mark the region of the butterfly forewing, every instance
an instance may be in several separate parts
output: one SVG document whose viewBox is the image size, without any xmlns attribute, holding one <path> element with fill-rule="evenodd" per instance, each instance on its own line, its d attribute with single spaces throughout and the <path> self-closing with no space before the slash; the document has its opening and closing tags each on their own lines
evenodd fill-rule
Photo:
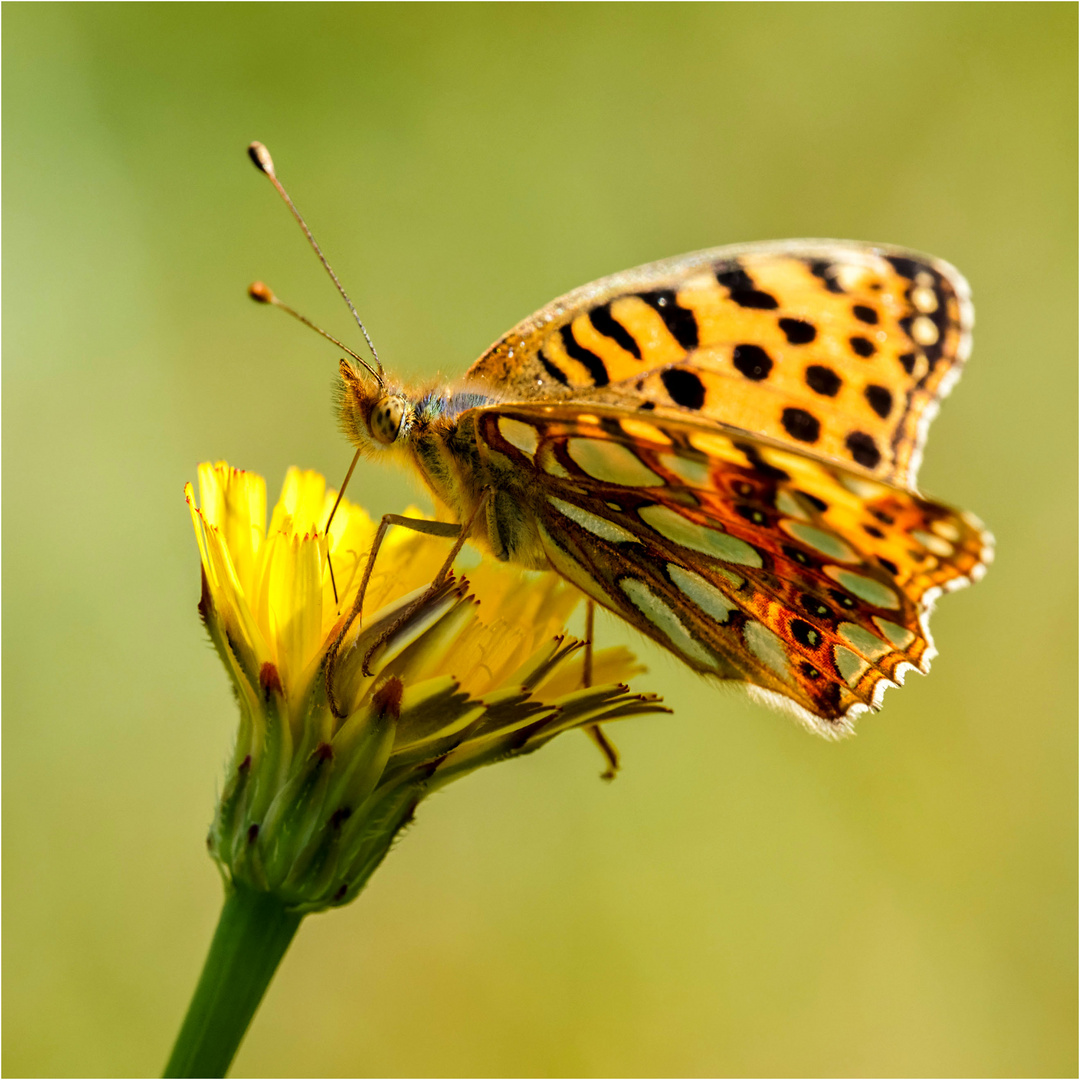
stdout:
<svg viewBox="0 0 1080 1080">
<path fill-rule="evenodd" d="M 817 730 L 842 731 L 857 712 L 878 705 L 886 688 L 900 683 L 910 667 L 926 671 L 933 653 L 926 619 L 936 594 L 977 577 L 987 557 L 986 538 L 974 519 L 902 489 L 722 427 L 604 407 L 587 411 L 575 405 L 534 405 L 480 410 L 476 429 L 481 452 L 498 471 L 523 478 L 515 514 L 533 518 L 546 559 L 558 572 L 702 672 L 744 682 L 788 703 Z"/>
<path fill-rule="evenodd" d="M 796 446 L 808 455 L 854 466 L 902 485 L 913 485 L 926 429 L 939 400 L 950 388 L 968 351 L 972 318 L 966 282 L 950 265 L 903 249 L 822 241 L 791 241 L 712 250 L 650 265 L 598 281 L 555 301 L 503 337 L 468 372 L 467 383 L 513 400 L 577 401 L 717 422 Z"/>
</svg>

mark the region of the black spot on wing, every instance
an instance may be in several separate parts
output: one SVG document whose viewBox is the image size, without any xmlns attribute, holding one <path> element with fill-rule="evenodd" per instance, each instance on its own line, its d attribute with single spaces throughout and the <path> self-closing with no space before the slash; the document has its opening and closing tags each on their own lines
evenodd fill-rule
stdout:
<svg viewBox="0 0 1080 1080">
<path fill-rule="evenodd" d="M 783 545 L 781 549 L 783 554 L 797 563 L 808 568 L 817 568 L 819 564 L 802 550 L 789 545 Z"/>
<path fill-rule="evenodd" d="M 741 344 L 736 346 L 733 351 L 733 364 L 738 371 L 747 378 L 756 381 L 761 381 L 769 375 L 773 365 L 772 360 L 764 349 L 756 345 L 750 344 Z"/>
<path fill-rule="evenodd" d="M 909 375 L 913 375 L 916 359 L 916 354 L 912 352 L 902 354 L 897 358 L 904 369 Z"/>
<path fill-rule="evenodd" d="M 869 358 L 873 356 L 876 351 L 876 346 L 866 338 L 861 336 L 853 336 L 849 338 L 849 343 L 853 351 L 859 356 L 863 358 Z"/>
<path fill-rule="evenodd" d="M 768 310 L 773 310 L 779 307 L 778 301 L 769 293 L 759 290 L 748 273 L 738 265 L 717 270 L 715 275 L 719 283 L 728 290 L 730 298 L 741 307 Z"/>
<path fill-rule="evenodd" d="M 640 349 L 636 341 L 626 328 L 612 316 L 609 305 L 604 305 L 589 312 L 589 317 L 594 327 L 598 332 L 615 341 L 618 345 L 637 359 L 641 359 Z"/>
<path fill-rule="evenodd" d="M 768 524 L 768 516 L 756 507 L 740 504 L 734 507 L 735 511 L 742 517 L 753 524 L 760 526 Z"/>
<path fill-rule="evenodd" d="M 594 386 L 599 387 L 606 386 L 610 382 L 607 370 L 602 360 L 594 353 L 578 344 L 573 333 L 572 324 L 566 324 L 561 328 L 560 333 L 565 348 L 568 355 L 582 364 L 588 371 Z"/>
<path fill-rule="evenodd" d="M 897 256 L 888 256 L 887 260 L 901 277 L 913 280 L 919 271 L 926 268 L 921 264 L 913 259 Z"/>
<path fill-rule="evenodd" d="M 808 264 L 811 273 L 822 281 L 828 291 L 833 293 L 842 294 L 844 290 L 834 276 L 832 265 L 824 260 L 811 260 Z"/>
<path fill-rule="evenodd" d="M 899 569 L 896 563 L 882 556 L 878 556 L 877 561 L 890 573 L 895 576 L 899 574 Z"/>
<path fill-rule="evenodd" d="M 677 305 L 675 292 L 671 290 L 655 290 L 637 295 L 659 313 L 668 330 L 682 347 L 687 350 L 696 348 L 699 342 L 698 327 L 696 317 L 692 311 Z"/>
<path fill-rule="evenodd" d="M 802 619 L 794 618 L 789 625 L 790 631 L 795 640 L 805 647 L 815 649 L 822 643 L 822 635 L 812 626 Z"/>
<path fill-rule="evenodd" d="M 705 399 L 705 388 L 700 378 L 693 372 L 678 368 L 668 368 L 661 373 L 661 380 L 670 397 L 677 405 L 696 410 L 702 409 Z"/>
<path fill-rule="evenodd" d="M 816 442 L 820 436 L 820 422 L 811 414 L 804 409 L 788 407 L 784 409 L 782 415 L 782 423 L 788 434 L 800 441 L 810 443 Z"/>
<path fill-rule="evenodd" d="M 717 281 L 728 290 L 751 291 L 755 289 L 755 284 L 750 276 L 739 263 L 737 261 L 730 263 L 722 263 L 714 270 Z"/>
<path fill-rule="evenodd" d="M 854 431 L 847 436 L 846 445 L 854 460 L 861 465 L 871 469 L 876 468 L 881 459 L 881 453 L 872 437 L 864 432 Z"/>
<path fill-rule="evenodd" d="M 887 388 L 877 385 L 870 385 L 865 388 L 864 393 L 867 401 L 873 410 L 882 418 L 887 418 L 892 410 L 893 404 L 893 398 L 891 393 Z"/>
<path fill-rule="evenodd" d="M 772 465 L 762 459 L 757 447 L 751 443 L 734 443 L 736 449 L 743 453 L 750 466 L 760 475 L 773 480 L 785 481 L 790 480 L 790 475 L 782 469 Z"/>
<path fill-rule="evenodd" d="M 878 314 L 875 309 L 865 305 L 857 304 L 853 306 L 852 311 L 856 319 L 868 325 L 876 325 L 879 320 Z"/>
<path fill-rule="evenodd" d="M 857 603 L 854 598 L 835 588 L 830 588 L 829 593 L 833 600 L 848 610 L 852 610 L 857 607 Z"/>
<path fill-rule="evenodd" d="M 801 490 L 796 493 L 804 499 L 820 513 L 823 513 L 828 510 L 828 504 L 817 496 Z"/>
<path fill-rule="evenodd" d="M 779 325 L 789 343 L 798 345 L 810 343 L 815 340 L 817 332 L 813 325 L 803 320 L 792 318 L 780 318 Z"/>
<path fill-rule="evenodd" d="M 618 419 L 608 416 L 601 416 L 599 420 L 600 429 L 613 438 L 619 440 L 625 438 L 625 432 L 622 428 Z"/>
<path fill-rule="evenodd" d="M 800 597 L 800 603 L 803 609 L 815 619 L 823 623 L 831 628 L 835 628 L 837 617 L 830 607 L 817 597 L 809 593 L 803 593 Z"/>
<path fill-rule="evenodd" d="M 818 394 L 829 397 L 835 397 L 842 385 L 842 380 L 831 368 L 821 365 L 811 365 L 806 369 L 805 380 L 808 386 Z"/>
</svg>

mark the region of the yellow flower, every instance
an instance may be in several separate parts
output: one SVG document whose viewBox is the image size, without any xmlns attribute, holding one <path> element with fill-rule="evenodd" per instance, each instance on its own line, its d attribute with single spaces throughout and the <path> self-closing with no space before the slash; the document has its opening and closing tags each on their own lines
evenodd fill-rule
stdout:
<svg viewBox="0 0 1080 1080">
<path fill-rule="evenodd" d="M 185 491 L 200 548 L 203 584 L 199 610 L 236 690 L 242 723 L 208 842 L 227 880 L 275 894 L 297 912 L 317 910 L 353 899 L 424 795 L 459 775 L 502 757 L 528 752 L 570 728 L 661 709 L 653 695 L 631 694 L 622 682 L 643 670 L 625 648 L 604 650 L 594 655 L 593 686 L 583 690 L 581 645 L 562 629 L 581 595 L 551 574 L 529 573 L 489 561 L 424 595 L 448 555 L 448 541 L 397 527 L 388 531 L 365 596 L 365 617 L 349 629 L 333 669 L 333 697 L 347 716 L 339 719 L 326 701 L 325 660 L 355 597 L 377 526 L 364 510 L 342 499 L 328 537 L 322 529 L 336 497 L 319 474 L 291 469 L 267 528 L 264 479 L 219 463 L 199 466 L 200 506 L 189 483 Z M 336 602 L 327 557 L 332 564 L 340 599 Z"/>
</svg>

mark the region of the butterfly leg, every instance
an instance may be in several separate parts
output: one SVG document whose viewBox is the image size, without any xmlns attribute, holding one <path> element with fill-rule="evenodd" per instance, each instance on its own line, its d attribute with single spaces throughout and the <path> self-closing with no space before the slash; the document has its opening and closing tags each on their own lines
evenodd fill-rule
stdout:
<svg viewBox="0 0 1080 1080">
<path fill-rule="evenodd" d="M 398 525 L 424 534 L 458 539 L 453 548 L 450 563 L 456 558 L 464 539 L 460 525 L 405 517 L 399 515 L 387 514 L 382 517 L 371 548 L 360 585 L 352 606 L 340 630 L 328 651 L 325 669 L 325 683 L 328 702 L 334 715 L 343 718 L 346 714 L 341 711 L 333 693 L 332 679 L 341 645 L 351 626 L 361 614 L 365 596 L 378 553 L 388 528 L 392 525 Z M 441 583 L 448 568 L 445 564 L 436 579 L 436 584 Z M 369 652 L 364 660 L 365 674 L 370 674 L 366 669 Z M 400 620 L 391 629 L 391 633 L 400 624 Z M 380 644 L 388 634 L 375 644 Z"/>
<path fill-rule="evenodd" d="M 333 713 L 341 719 L 345 716 L 333 695 L 332 682 L 340 647 L 352 624 L 361 615 L 365 593 L 370 580 L 377 555 L 389 526 L 398 525 L 424 534 L 456 539 L 447 558 L 429 588 L 395 620 L 368 649 L 363 659 L 363 674 L 370 677 L 369 661 L 376 650 L 399 629 L 417 607 L 423 604 L 431 593 L 442 585 L 460 551 L 470 534 L 474 523 L 486 504 L 489 492 L 485 489 L 481 494 L 473 511 L 465 525 L 404 517 L 397 515 L 384 515 L 375 536 L 358 592 L 348 616 L 328 652 L 325 668 L 325 679 L 327 698 Z"/>
<path fill-rule="evenodd" d="M 620 767 L 620 761 L 617 749 L 611 741 L 607 738 L 599 724 L 587 726 L 586 731 L 596 744 L 604 756 L 608 767 L 601 775 L 602 779 L 609 781 L 614 779 Z M 583 688 L 592 687 L 593 663 L 595 604 L 593 600 L 587 598 L 585 617 L 585 646 L 583 668 Z"/>
<path fill-rule="evenodd" d="M 484 510 L 488 500 L 489 491 L 484 488 L 469 519 L 462 525 L 454 525 L 455 533 L 441 532 L 436 535 L 456 536 L 455 542 L 440 570 L 425 593 L 400 615 L 396 621 L 368 648 L 363 661 L 363 673 L 370 677 L 369 661 L 377 649 L 398 630 L 416 608 L 424 604 L 428 597 L 443 584 L 463 546 L 471 534 L 475 521 Z M 411 522 L 416 519 L 404 519 Z"/>
<path fill-rule="evenodd" d="M 595 602 L 591 599 L 587 599 L 585 613 L 585 646 L 583 668 L 583 686 L 587 688 L 592 686 L 595 609 Z"/>
</svg>

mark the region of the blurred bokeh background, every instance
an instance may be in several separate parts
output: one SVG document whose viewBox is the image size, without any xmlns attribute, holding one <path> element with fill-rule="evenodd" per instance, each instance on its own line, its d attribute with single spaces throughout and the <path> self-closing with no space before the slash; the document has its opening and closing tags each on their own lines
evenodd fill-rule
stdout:
<svg viewBox="0 0 1080 1080">
<path fill-rule="evenodd" d="M 714 244 L 790 236 L 845 236 L 905 244 L 951 259 L 971 279 L 979 318 L 973 360 L 934 428 L 921 478 L 925 491 L 978 512 L 998 535 L 999 559 L 980 587 L 944 599 L 933 626 L 941 657 L 843 745 L 827 745 L 735 694 L 719 694 L 608 619 L 606 640 L 633 640 L 653 669 L 638 685 L 664 694 L 676 714 L 616 728 L 625 770 L 605 786 L 596 750 L 574 733 L 534 757 L 476 774 L 429 803 L 357 904 L 305 922 L 234 1064 L 238 1075 L 1059 1075 L 1076 1073 L 1076 8 L 1072 5 L 6 5 L 3 14 L 4 1074 L 9 1075 L 154 1075 L 163 1063 L 205 956 L 222 891 L 202 843 L 236 718 L 224 675 L 196 618 L 199 565 L 181 490 L 200 460 L 217 457 L 264 474 L 275 492 L 289 463 L 319 468 L 336 483 L 350 459 L 329 404 L 338 351 L 243 294 L 260 277 L 297 307 L 348 337 L 350 320 L 286 212 L 243 154 L 251 138 L 264 140 L 394 371 L 454 376 L 508 326 L 566 289 L 631 265 Z M 410 497 L 400 476 L 366 467 L 351 491 L 377 513 L 400 509 Z"/>
</svg>

